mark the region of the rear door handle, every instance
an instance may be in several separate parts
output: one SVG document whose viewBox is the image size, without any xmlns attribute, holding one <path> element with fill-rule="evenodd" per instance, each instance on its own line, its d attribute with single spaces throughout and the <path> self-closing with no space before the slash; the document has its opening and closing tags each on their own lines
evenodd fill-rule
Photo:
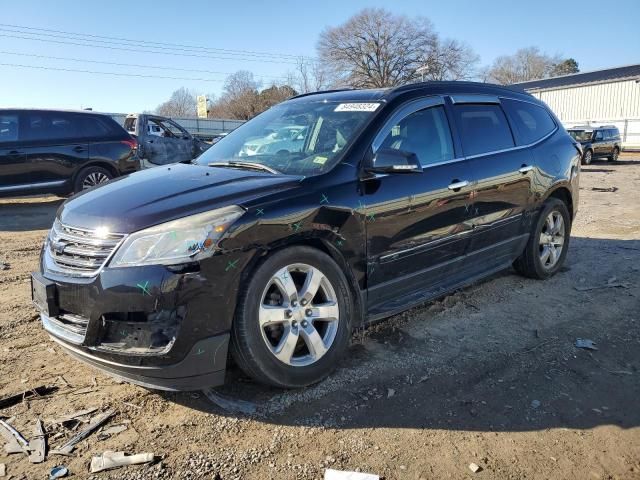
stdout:
<svg viewBox="0 0 640 480">
<path fill-rule="evenodd" d="M 74 153 L 75 152 L 80 153 L 85 151 L 85 147 L 79 146 L 77 146 L 73 148 Z"/>
<path fill-rule="evenodd" d="M 448 187 L 449 190 L 457 191 L 469 185 L 470 182 L 466 180 L 462 181 L 454 180 Z"/>
<path fill-rule="evenodd" d="M 13 151 L 9 151 L 8 154 L 10 156 L 20 156 L 24 154 L 25 153 L 15 150 L 11 150 Z"/>
<path fill-rule="evenodd" d="M 525 174 L 532 170 L 533 170 L 534 167 L 531 165 L 523 165 L 519 170 L 520 173 Z"/>
</svg>

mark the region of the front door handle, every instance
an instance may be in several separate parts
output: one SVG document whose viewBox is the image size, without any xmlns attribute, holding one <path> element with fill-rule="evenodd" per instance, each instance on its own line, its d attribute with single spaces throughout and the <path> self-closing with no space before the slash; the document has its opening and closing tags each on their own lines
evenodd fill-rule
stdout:
<svg viewBox="0 0 640 480">
<path fill-rule="evenodd" d="M 457 191 L 469 185 L 470 182 L 466 180 L 463 181 L 453 180 L 451 184 L 449 186 L 448 184 L 448 189 L 453 191 Z"/>
<path fill-rule="evenodd" d="M 522 166 L 519 170 L 520 173 L 525 174 L 532 170 L 533 170 L 534 167 L 531 165 L 522 165 Z"/>
<path fill-rule="evenodd" d="M 81 153 L 85 151 L 85 147 L 79 146 L 77 146 L 73 148 L 73 151 L 77 153 Z"/>
<path fill-rule="evenodd" d="M 10 156 L 22 156 L 23 154 L 24 153 L 16 150 L 11 150 L 13 151 L 9 151 L 8 154 Z"/>
</svg>

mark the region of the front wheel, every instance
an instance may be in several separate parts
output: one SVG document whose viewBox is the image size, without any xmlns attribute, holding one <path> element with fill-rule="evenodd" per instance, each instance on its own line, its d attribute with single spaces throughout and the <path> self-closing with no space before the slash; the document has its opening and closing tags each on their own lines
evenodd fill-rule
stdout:
<svg viewBox="0 0 640 480">
<path fill-rule="evenodd" d="M 587 150 L 583 155 L 582 162 L 583 165 L 590 165 L 592 161 L 593 157 L 593 153 L 591 150 Z"/>
<path fill-rule="evenodd" d="M 514 263 L 515 269 L 525 276 L 537 279 L 545 279 L 555 274 L 561 267 L 565 260 L 569 244 L 571 225 L 571 218 L 564 202 L 555 198 L 550 198 L 545 202 L 523 253 Z"/>
<path fill-rule="evenodd" d="M 291 388 L 307 386 L 322 380 L 335 368 L 348 345 L 351 329 L 352 301 L 346 278 L 339 266 L 328 256 L 320 251 L 309 247 L 297 246 L 274 253 L 256 269 L 246 289 L 241 293 L 237 311 L 232 328 L 231 351 L 235 361 L 243 371 L 257 381 L 279 387 Z"/>
</svg>

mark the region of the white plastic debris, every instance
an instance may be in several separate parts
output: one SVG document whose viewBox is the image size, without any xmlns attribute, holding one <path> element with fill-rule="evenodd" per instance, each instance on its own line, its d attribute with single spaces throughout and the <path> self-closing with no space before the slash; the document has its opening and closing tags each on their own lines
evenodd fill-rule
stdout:
<svg viewBox="0 0 640 480">
<path fill-rule="evenodd" d="M 474 473 L 476 473 L 480 471 L 481 469 L 481 467 L 475 463 L 471 463 L 470 465 L 469 463 L 469 469 Z"/>
<path fill-rule="evenodd" d="M 379 480 L 379 476 L 374 474 L 357 472 L 343 471 L 336 470 L 330 469 L 325 469 L 324 480 Z"/>
<path fill-rule="evenodd" d="M 154 460 L 154 453 L 144 453 L 127 456 L 124 452 L 105 451 L 102 455 L 93 457 L 91 463 L 91 472 L 95 473 L 106 470 L 117 468 L 124 466 L 148 463 Z"/>
</svg>

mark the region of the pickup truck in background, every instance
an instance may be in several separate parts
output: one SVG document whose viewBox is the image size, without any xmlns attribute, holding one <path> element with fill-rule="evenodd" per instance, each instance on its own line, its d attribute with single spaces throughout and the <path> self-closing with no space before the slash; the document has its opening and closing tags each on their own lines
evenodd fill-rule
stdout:
<svg viewBox="0 0 640 480">
<path fill-rule="evenodd" d="M 176 122 L 168 118 L 150 114 L 130 114 L 125 118 L 124 127 L 127 132 L 138 139 L 138 154 L 143 168 L 151 168 L 151 167 L 195 159 L 211 145 L 196 138 Z"/>
</svg>

